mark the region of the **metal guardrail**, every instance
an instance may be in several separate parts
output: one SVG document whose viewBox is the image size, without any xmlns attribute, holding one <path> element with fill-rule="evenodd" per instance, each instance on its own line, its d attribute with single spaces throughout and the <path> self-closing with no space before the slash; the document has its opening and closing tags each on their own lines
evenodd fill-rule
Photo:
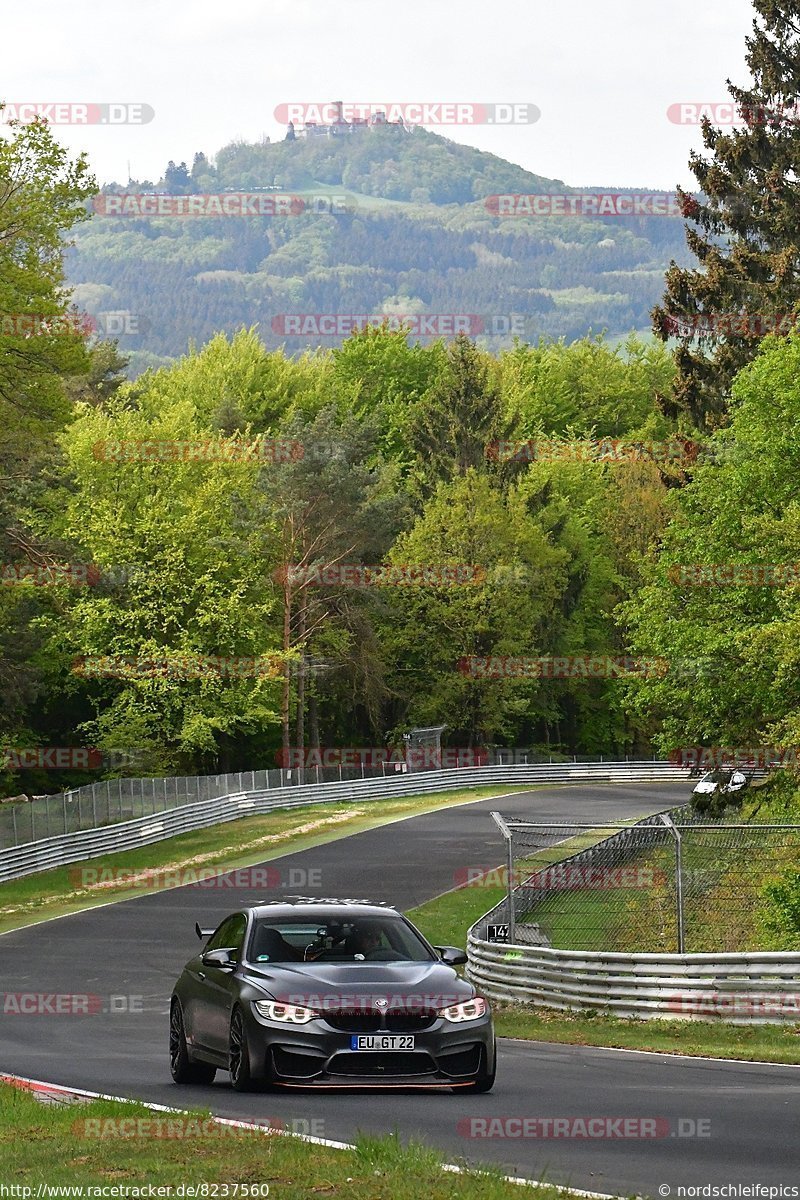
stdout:
<svg viewBox="0 0 800 1200">
<path fill-rule="evenodd" d="M 622 1018 L 720 1020 L 737 1024 L 800 1023 L 800 952 L 735 952 L 685 954 L 563 949 L 546 944 L 537 924 L 518 925 L 512 942 L 489 942 L 487 924 L 508 923 L 514 928 L 507 898 L 483 916 L 468 932 L 466 975 L 489 999 L 573 1011 L 599 1011 Z M 579 853 L 561 861 L 569 864 L 589 863 L 605 845 L 624 846 L 638 828 L 655 827 L 660 817 L 650 817 Z"/>
<path fill-rule="evenodd" d="M 223 774 L 195 776 L 141 777 L 128 776 L 107 779 L 56 794 L 36 796 L 30 801 L 19 797 L 0 802 L 0 850 L 69 833 L 88 830 L 158 814 L 198 802 L 254 791 L 283 789 L 314 784 L 355 782 L 367 779 L 393 778 L 406 773 L 437 769 L 434 761 L 421 768 L 393 758 L 382 762 L 346 761 L 300 767 L 259 769 Z M 438 769 L 512 765 L 555 765 L 571 760 L 562 758 L 554 760 L 535 749 L 492 748 L 488 761 L 442 763 Z M 572 756 L 571 763 L 592 762 L 590 757 Z"/>
<path fill-rule="evenodd" d="M 464 768 L 403 774 L 381 778 L 246 791 L 206 800 L 111 825 L 50 837 L 0 851 L 0 882 L 37 872 L 156 842 L 179 834 L 248 816 L 284 809 L 341 801 L 357 802 L 500 784 L 512 786 L 580 782 L 596 783 L 678 781 L 687 779 L 687 770 L 666 762 L 593 763 L 571 763 Z"/>
<path fill-rule="evenodd" d="M 620 1017 L 657 1018 L 721 1019 L 738 1024 L 800 1023 L 800 953 L 779 952 L 678 955 L 570 951 L 547 947 L 495 944 L 476 937 L 471 929 L 468 937 L 469 979 L 490 999 L 575 1011 L 597 1010 Z"/>
</svg>

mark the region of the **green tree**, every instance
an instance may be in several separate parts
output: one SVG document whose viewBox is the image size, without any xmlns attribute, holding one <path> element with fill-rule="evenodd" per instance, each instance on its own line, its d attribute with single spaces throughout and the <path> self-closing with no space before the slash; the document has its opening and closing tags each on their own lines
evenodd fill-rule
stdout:
<svg viewBox="0 0 800 1200">
<path fill-rule="evenodd" d="M 385 326 L 368 326 L 354 331 L 340 347 L 332 351 L 333 373 L 332 383 L 342 403 L 359 415 L 369 416 L 377 422 L 382 453 L 407 467 L 412 457 L 409 444 L 416 418 L 416 405 L 437 380 L 444 367 L 445 354 L 442 344 L 438 342 L 429 347 L 410 342 L 404 331 L 392 331 Z"/>
<path fill-rule="evenodd" d="M 718 461 L 700 466 L 690 485 L 668 496 L 669 525 L 663 535 L 662 550 L 647 569 L 643 589 L 624 607 L 635 651 L 665 659 L 667 673 L 637 683 L 630 694 L 632 711 L 662 723 L 661 746 L 667 750 L 683 745 L 796 745 L 800 730 L 800 615 L 795 569 L 800 557 L 800 511 L 796 483 L 800 465 L 800 434 L 796 416 L 800 402 L 800 339 L 794 334 L 788 342 L 767 338 L 755 360 L 738 375 L 731 390 L 734 403 L 731 425 L 714 439 Z M 747 573 L 747 567 L 772 567 L 770 573 Z"/>
<path fill-rule="evenodd" d="M 298 412 L 282 427 L 281 438 L 299 451 L 292 459 L 266 468 L 261 479 L 266 512 L 279 530 L 280 566 L 276 574 L 282 611 L 282 645 L 286 665 L 282 686 L 281 709 L 283 762 L 287 761 L 291 743 L 292 702 L 296 712 L 295 745 L 303 747 L 306 733 L 306 708 L 310 706 L 312 744 L 319 745 L 318 701 L 327 694 L 326 682 L 315 678 L 314 659 L 323 664 L 333 651 L 337 660 L 323 668 L 346 673 L 352 694 L 374 730 L 383 697 L 382 667 L 374 637 L 370 634 L 369 599 L 345 587 L 328 588 L 319 584 L 319 573 L 342 565 L 380 562 L 403 516 L 403 497 L 396 487 L 397 473 L 375 454 L 377 436 L 374 422 L 350 414 L 341 419 L 333 404 L 308 421 Z"/>
<path fill-rule="evenodd" d="M 659 409 L 671 396 L 675 367 L 671 356 L 663 346 L 649 344 L 631 335 L 625 344 L 612 348 L 601 338 L 585 338 L 567 345 L 565 340 L 541 342 L 535 346 L 520 343 L 500 355 L 501 385 L 504 407 L 512 420 L 518 437 L 533 438 L 542 433 L 619 438 L 637 432 L 648 432 L 651 437 L 664 437 L 670 428 Z"/>
<path fill-rule="evenodd" d="M 193 178 L 190 174 L 186 163 L 182 162 L 177 166 L 171 159 L 164 173 L 164 185 L 169 194 L 187 194 L 196 190 Z"/>
<path fill-rule="evenodd" d="M 465 334 L 459 334 L 447 349 L 446 360 L 440 373 L 426 394 L 410 411 L 407 436 L 410 448 L 415 457 L 414 473 L 423 495 L 430 495 L 438 483 L 472 471 L 486 471 L 491 463 L 490 446 L 504 436 L 507 427 L 503 417 L 500 395 L 490 367 L 490 361 Z"/>
<path fill-rule="evenodd" d="M 728 88 L 746 123 L 726 134 L 703 119 L 702 134 L 707 156 L 691 153 L 690 166 L 705 197 L 700 200 L 678 189 L 687 225 L 686 242 L 698 261 L 697 268 L 681 268 L 673 261 L 667 274 L 665 298 L 652 312 L 654 330 L 663 340 L 679 335 L 676 355 L 678 374 L 674 400 L 665 406 L 669 413 L 687 412 L 697 426 L 713 427 L 725 421 L 733 377 L 756 353 L 766 319 L 791 318 L 800 300 L 800 282 L 795 265 L 800 247 L 800 217 L 798 213 L 798 175 L 800 171 L 800 127 L 797 120 L 797 97 L 800 92 L 800 4 L 795 0 L 753 0 L 756 15 L 745 58 L 754 80 L 750 88 L 736 87 L 728 80 Z M 743 314 L 741 328 L 721 335 L 713 318 Z M 710 322 L 703 330 L 702 318 Z"/>
<path fill-rule="evenodd" d="M 248 738 L 264 739 L 278 722 L 277 706 L 281 659 L 268 572 L 278 534 L 269 522 L 243 527 L 240 513 L 257 511 L 258 458 L 247 457 L 245 437 L 217 438 L 202 410 L 210 409 L 215 396 L 185 397 L 178 371 L 171 382 L 162 373 L 132 390 L 124 387 L 102 410 L 83 404 L 62 440 L 72 475 L 72 488 L 56 521 L 56 530 L 79 547 L 84 559 L 107 573 L 122 572 L 118 583 L 78 590 L 66 619 L 51 624 L 51 657 L 63 674 L 62 691 L 84 693 L 95 708 L 95 719 L 86 723 L 85 731 L 99 746 L 147 750 L 159 771 L 194 770 L 212 766 L 228 769 L 237 746 Z M 116 445 L 132 447 L 143 442 L 165 447 L 218 443 L 220 455 L 154 453 L 147 462 L 116 453 Z M 192 662 L 209 657 L 261 659 L 265 673 L 221 667 L 197 671 Z M 91 662 L 83 677 L 70 673 L 75 658 L 104 659 L 114 660 L 93 673 Z M 166 665 L 140 670 L 137 664 L 155 660 Z"/>
<path fill-rule="evenodd" d="M 379 628 L 391 662 L 389 681 L 397 696 L 391 720 L 396 729 L 447 723 L 450 743 L 465 745 L 509 739 L 537 712 L 539 687 L 536 681 L 471 677 L 459 664 L 471 656 L 537 654 L 545 652 L 544 632 L 550 612 L 565 586 L 566 551 L 552 546 L 540 524 L 529 513 L 524 496 L 516 491 L 505 497 L 486 476 L 469 467 L 450 481 L 441 482 L 413 527 L 394 543 L 387 562 L 398 567 L 462 567 L 472 574 L 462 583 L 387 587 Z"/>
<path fill-rule="evenodd" d="M 69 415 L 63 377 L 89 369 L 84 330 L 78 317 L 68 312 L 69 296 L 64 284 L 63 236 L 87 215 L 84 204 L 97 188 L 83 155 L 72 161 L 66 151 L 54 141 L 46 122 L 11 123 L 0 143 L 0 564 L 47 564 L 53 561 L 52 547 L 33 533 L 28 520 L 55 469 L 55 435 Z M 50 601 L 42 598 L 42 588 L 0 586 L 0 737 L 28 729 L 33 703 L 42 693 L 42 671 L 35 654 L 41 642 L 35 623 Z"/>
</svg>

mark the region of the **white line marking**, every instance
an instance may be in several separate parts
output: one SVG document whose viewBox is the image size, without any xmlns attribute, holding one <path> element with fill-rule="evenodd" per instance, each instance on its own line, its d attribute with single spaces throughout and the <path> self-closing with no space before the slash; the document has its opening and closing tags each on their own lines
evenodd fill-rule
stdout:
<svg viewBox="0 0 800 1200">
<path fill-rule="evenodd" d="M 0 1073 L 0 1081 L 34 1092 L 38 1090 L 46 1094 L 59 1094 L 90 1099 L 99 1099 L 132 1104 L 139 1104 L 153 1111 L 184 1115 L 189 1111 L 156 1103 L 48 1083 L 8 1073 Z M 319 1145 L 334 1149 L 354 1151 L 356 1147 L 352 1144 L 275 1128 L 268 1128 L 258 1124 L 231 1118 L 226 1118 L 212 1114 L 215 1121 L 226 1126 L 250 1129 L 263 1132 L 267 1136 L 281 1136 L 288 1137 L 313 1145 Z M 566 1199 L 571 1196 L 585 1197 L 589 1200 L 622 1200 L 614 1194 L 593 1192 L 519 1177 L 503 1176 L 504 1181 L 529 1187 L 555 1189 Z M 465 1169 L 453 1164 L 442 1164 L 442 1171 L 464 1175 Z M 639 1196 L 634 1200 L 645 1200 Z"/>
<path fill-rule="evenodd" d="M 731 1063 L 735 1064 L 799 1069 L 800 1063 L 786 1063 L 763 1060 L 743 1059 L 674 1053 L 667 1050 L 654 1051 L 620 1047 L 587 1045 L 583 1043 L 551 1042 L 544 1040 L 507 1037 L 498 1039 L 507 1042 L 513 1042 L 527 1047 L 536 1046 L 558 1047 L 576 1050 L 599 1051 L 607 1053 L 657 1056 L 672 1059 L 678 1059 L 690 1062 L 717 1063 Z"/>
</svg>

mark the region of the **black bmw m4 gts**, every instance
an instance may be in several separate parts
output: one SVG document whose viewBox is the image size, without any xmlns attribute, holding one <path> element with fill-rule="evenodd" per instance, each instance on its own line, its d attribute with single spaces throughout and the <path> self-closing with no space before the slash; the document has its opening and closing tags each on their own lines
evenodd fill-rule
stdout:
<svg viewBox="0 0 800 1200">
<path fill-rule="evenodd" d="M 495 1039 L 489 1004 L 453 969 L 467 959 L 456 947 L 432 947 L 406 918 L 392 908 L 359 901 L 297 900 L 245 908 L 226 917 L 214 932 L 196 928 L 205 948 L 186 965 L 173 990 L 170 1018 L 170 1058 L 172 1077 L 179 1084 L 211 1083 L 218 1069 L 228 1070 L 233 1088 L 242 1091 L 271 1086 L 340 1088 L 432 1087 L 487 1092 L 495 1080 Z"/>
</svg>

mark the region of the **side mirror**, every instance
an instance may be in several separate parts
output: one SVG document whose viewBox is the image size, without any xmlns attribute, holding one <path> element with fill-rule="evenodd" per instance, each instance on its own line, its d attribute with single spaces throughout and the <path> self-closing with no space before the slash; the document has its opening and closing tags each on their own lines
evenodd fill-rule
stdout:
<svg viewBox="0 0 800 1200">
<path fill-rule="evenodd" d="M 215 949 L 217 950 L 208 951 L 203 954 L 201 960 L 204 966 L 215 967 L 221 969 L 229 969 L 233 970 L 236 966 L 235 951 L 228 949 Z"/>
<path fill-rule="evenodd" d="M 469 961 L 466 953 L 458 948 L 450 946 L 436 946 L 435 948 L 439 954 L 444 963 L 451 966 L 455 966 L 465 964 Z"/>
</svg>

